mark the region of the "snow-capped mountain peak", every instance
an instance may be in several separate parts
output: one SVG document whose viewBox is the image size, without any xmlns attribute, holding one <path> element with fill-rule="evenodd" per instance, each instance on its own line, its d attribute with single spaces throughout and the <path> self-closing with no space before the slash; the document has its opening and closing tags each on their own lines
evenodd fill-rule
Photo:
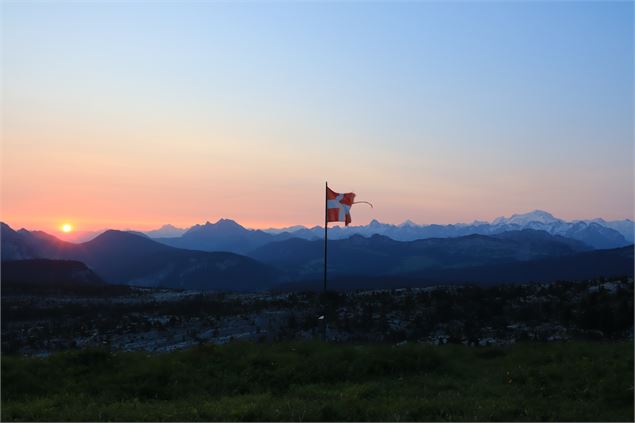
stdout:
<svg viewBox="0 0 635 423">
<path fill-rule="evenodd" d="M 405 221 L 398 225 L 398 227 L 402 228 L 405 227 L 417 227 L 418 225 L 411 220 L 409 219 Z"/>
<path fill-rule="evenodd" d="M 562 222 L 562 220 L 554 217 L 553 215 L 548 212 L 541 210 L 535 210 L 530 212 L 521 214 L 513 214 L 510 218 L 503 217 L 499 217 L 492 221 L 492 225 L 510 224 L 514 224 L 523 226 L 529 224 L 533 222 L 548 225 Z"/>
<path fill-rule="evenodd" d="M 596 248 L 614 248 L 633 243 L 634 235 L 634 225 L 632 220 L 609 221 L 599 218 L 587 220 L 566 221 L 555 217 L 550 213 L 542 210 L 534 210 L 527 213 L 514 214 L 508 217 L 499 217 L 491 222 L 477 221 L 470 223 L 444 224 L 416 224 L 411 220 L 407 220 L 398 225 L 373 220 L 367 225 L 358 226 L 352 225 L 346 227 L 342 224 L 329 224 L 329 240 L 344 239 L 356 234 L 367 237 L 378 234 L 400 241 L 410 241 L 419 239 L 455 237 L 478 234 L 483 235 L 493 235 L 512 230 L 531 229 L 578 240 Z M 315 226 L 308 228 L 300 225 L 284 228 L 271 228 L 263 231 L 244 228 L 231 219 L 221 219 L 215 223 L 207 222 L 201 225 L 195 225 L 189 229 L 188 233 L 199 232 L 210 232 L 235 235 L 260 237 L 264 234 L 277 235 L 287 232 L 287 236 L 309 239 L 316 239 L 324 237 L 324 226 Z M 150 237 L 181 237 L 185 229 L 170 227 L 166 225 L 159 230 L 146 232 Z"/>
</svg>

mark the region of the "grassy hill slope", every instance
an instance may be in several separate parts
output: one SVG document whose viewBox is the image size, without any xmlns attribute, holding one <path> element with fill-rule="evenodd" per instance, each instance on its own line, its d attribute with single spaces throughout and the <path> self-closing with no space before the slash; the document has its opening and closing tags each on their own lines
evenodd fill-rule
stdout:
<svg viewBox="0 0 635 423">
<path fill-rule="evenodd" d="M 2 421 L 66 421 L 336 421 L 629 421 L 633 420 L 633 343 L 592 343 L 586 342 L 517 344 L 509 347 L 468 348 L 460 345 L 428 346 L 332 345 L 310 342 L 266 345 L 236 343 L 223 346 L 204 346 L 189 350 L 163 354 L 119 353 L 91 350 L 62 353 L 43 358 L 4 356 L 2 360 Z"/>
</svg>

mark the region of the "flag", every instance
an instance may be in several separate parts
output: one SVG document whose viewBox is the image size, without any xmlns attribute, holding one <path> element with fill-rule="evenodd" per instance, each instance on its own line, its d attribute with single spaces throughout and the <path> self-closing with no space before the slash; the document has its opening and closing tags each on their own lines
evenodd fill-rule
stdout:
<svg viewBox="0 0 635 423">
<path fill-rule="evenodd" d="M 351 222 L 350 209 L 354 203 L 355 195 L 354 193 L 347 193 L 341 194 L 333 191 L 328 187 L 326 188 L 327 208 L 327 222 L 339 222 L 337 221 L 345 222 L 345 226 L 348 226 Z"/>
</svg>

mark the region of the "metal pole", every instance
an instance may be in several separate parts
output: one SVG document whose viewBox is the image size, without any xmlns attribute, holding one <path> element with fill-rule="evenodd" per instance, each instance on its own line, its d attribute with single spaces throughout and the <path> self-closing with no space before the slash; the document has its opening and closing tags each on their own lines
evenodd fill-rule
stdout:
<svg viewBox="0 0 635 423">
<path fill-rule="evenodd" d="M 327 307 L 326 302 L 327 280 L 327 239 L 328 217 L 328 181 L 325 184 L 325 213 L 324 236 L 324 274 L 323 287 L 324 307 L 323 338 L 326 342 L 327 326 Z"/>
</svg>

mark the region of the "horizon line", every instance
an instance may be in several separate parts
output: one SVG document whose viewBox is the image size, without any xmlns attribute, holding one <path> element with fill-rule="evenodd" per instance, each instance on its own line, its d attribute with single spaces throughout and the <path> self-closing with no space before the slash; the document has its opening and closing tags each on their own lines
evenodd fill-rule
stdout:
<svg viewBox="0 0 635 423">
<path fill-rule="evenodd" d="M 247 224 L 242 224 L 237 220 L 225 217 L 221 217 L 214 221 L 207 220 L 204 222 L 184 225 L 168 223 L 159 224 L 155 222 L 154 226 L 148 226 L 149 229 L 137 229 L 129 225 L 135 225 L 128 223 L 128 227 L 116 225 L 103 227 L 96 229 L 83 229 L 78 227 L 70 233 L 65 233 L 60 229 L 63 222 L 59 222 L 54 230 L 33 226 L 29 228 L 23 225 L 13 225 L 4 220 L 0 221 L 16 231 L 23 229 L 30 231 L 38 231 L 58 233 L 67 236 L 74 234 L 89 233 L 100 233 L 110 230 L 148 232 L 159 230 L 166 226 L 170 226 L 180 230 L 188 230 L 197 225 L 216 224 L 224 220 L 229 220 L 249 230 L 281 230 L 300 226 L 307 229 L 316 228 L 323 228 L 325 225 L 288 224 L 280 226 L 262 225 L 258 226 L 254 226 Z M 535 209 L 531 211 L 522 213 L 514 213 L 509 216 L 499 216 L 489 220 L 485 220 L 475 219 L 469 222 L 437 223 L 419 223 L 410 218 L 397 223 L 382 221 L 378 219 L 372 219 L 366 224 L 351 225 L 347 228 L 353 228 L 367 226 L 374 222 L 387 225 L 399 226 L 409 222 L 417 226 L 422 227 L 434 225 L 444 226 L 455 225 L 470 225 L 478 223 L 489 224 L 493 224 L 497 219 L 502 218 L 510 219 L 515 216 L 520 216 L 536 212 L 543 212 L 547 213 L 556 219 L 568 223 L 584 221 L 602 220 L 606 222 L 623 221 L 634 221 L 633 216 L 616 219 L 608 219 L 601 217 L 569 219 L 569 220 L 558 217 L 549 212 L 539 209 Z M 331 228 L 339 227 L 346 228 L 343 224 L 336 223 L 328 226 Z"/>
</svg>

